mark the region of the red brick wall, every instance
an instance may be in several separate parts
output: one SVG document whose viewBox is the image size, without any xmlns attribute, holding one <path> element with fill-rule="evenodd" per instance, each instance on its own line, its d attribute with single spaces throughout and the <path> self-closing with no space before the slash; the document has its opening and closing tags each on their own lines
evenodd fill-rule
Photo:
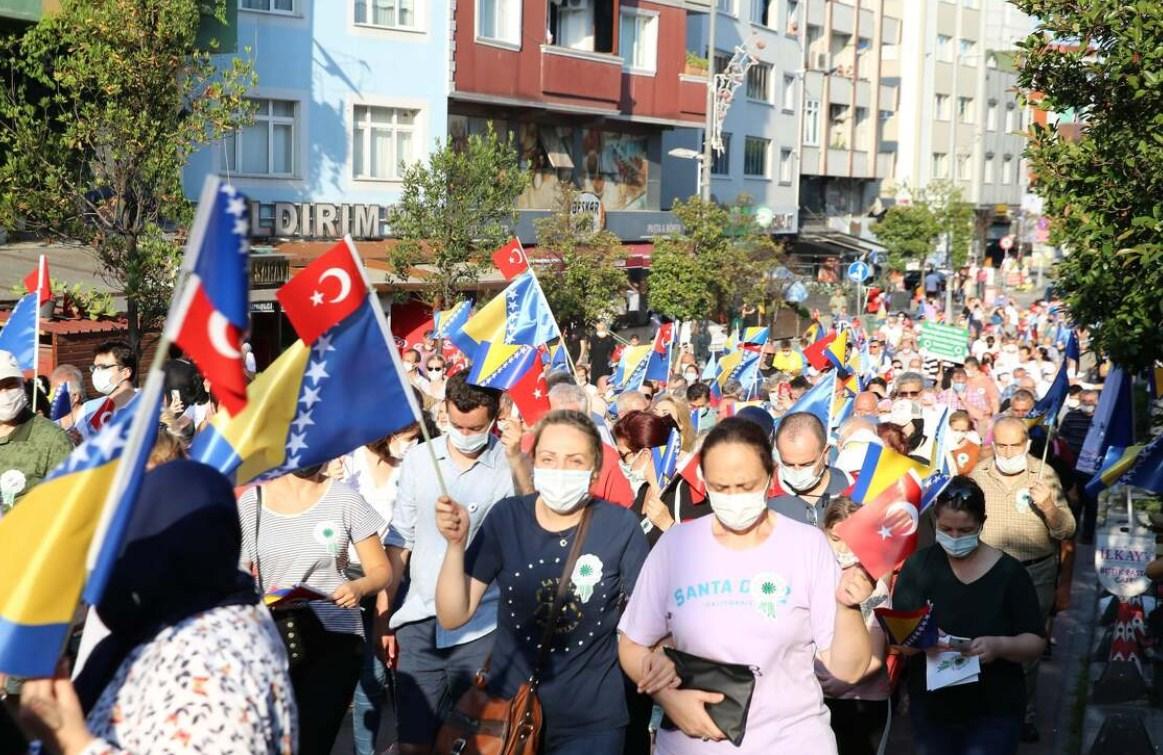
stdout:
<svg viewBox="0 0 1163 755">
<path fill-rule="evenodd" d="M 102 343 L 112 340 L 127 340 L 128 334 L 125 330 L 70 334 L 55 334 L 53 346 L 41 346 L 40 372 L 47 375 L 59 364 L 70 364 L 80 368 L 85 378 L 85 386 L 89 398 L 98 395 L 92 385 L 88 367 L 92 364 L 95 349 Z M 139 361 L 139 372 L 143 373 L 148 367 L 155 353 L 158 334 L 148 334 L 143 337 L 143 354 Z"/>
</svg>

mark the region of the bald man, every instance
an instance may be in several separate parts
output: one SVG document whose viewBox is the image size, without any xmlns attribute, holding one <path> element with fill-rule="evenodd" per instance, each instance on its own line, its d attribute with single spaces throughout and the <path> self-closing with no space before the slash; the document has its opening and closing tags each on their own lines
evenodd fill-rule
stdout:
<svg viewBox="0 0 1163 755">
<path fill-rule="evenodd" d="M 825 511 L 833 498 L 843 493 L 851 485 L 847 475 L 840 469 L 827 464 L 827 440 L 823 424 L 815 415 L 804 412 L 796 412 L 783 416 L 776 432 L 775 444 L 778 458 L 776 493 L 768 502 L 768 507 L 796 521 L 822 527 Z"/>
<path fill-rule="evenodd" d="M 856 417 L 869 417 L 874 418 L 878 416 L 878 404 L 880 399 L 877 394 L 870 391 L 865 391 L 858 394 L 854 400 L 853 409 L 853 415 Z"/>
<path fill-rule="evenodd" d="M 1029 433 L 1025 422 L 1020 417 L 1001 417 L 993 427 L 993 458 L 978 465 L 970 475 L 984 491 L 986 500 L 986 519 L 981 534 L 981 540 L 1020 561 L 1029 574 L 1035 586 L 1043 619 L 1048 618 L 1054 601 L 1060 541 L 1070 538 L 1075 531 L 1075 520 L 1066 500 L 1059 478 L 1052 468 L 1030 453 Z M 1025 665 L 1027 703 L 1023 739 L 1037 736 L 1035 700 L 1038 663 Z"/>
</svg>

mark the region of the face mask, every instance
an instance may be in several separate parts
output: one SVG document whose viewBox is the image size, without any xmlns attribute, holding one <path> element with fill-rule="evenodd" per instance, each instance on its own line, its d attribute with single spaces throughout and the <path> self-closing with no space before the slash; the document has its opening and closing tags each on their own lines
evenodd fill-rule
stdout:
<svg viewBox="0 0 1163 755">
<path fill-rule="evenodd" d="M 956 448 L 960 446 L 964 443 L 968 433 L 968 431 L 962 431 L 950 430 L 948 434 L 949 448 Z"/>
<path fill-rule="evenodd" d="M 111 366 L 110 368 L 100 369 L 92 373 L 92 381 L 95 389 L 104 395 L 108 396 L 114 392 L 118 386 L 118 382 L 114 382 L 112 374 L 117 368 Z"/>
<path fill-rule="evenodd" d="M 431 368 L 428 370 L 428 374 L 433 377 L 438 378 L 443 374 L 443 368 Z"/>
<path fill-rule="evenodd" d="M 593 470 L 578 470 L 543 468 L 534 468 L 533 473 L 534 486 L 544 504 L 555 513 L 567 514 L 575 510 L 585 499 L 588 494 Z"/>
<path fill-rule="evenodd" d="M 779 397 L 778 393 L 773 392 L 768 394 L 769 403 L 773 406 L 777 406 L 779 402 Z"/>
<path fill-rule="evenodd" d="M 417 368 L 417 364 L 409 361 L 404 362 L 404 367 L 405 371 L 410 373 L 416 371 Z"/>
<path fill-rule="evenodd" d="M 418 444 L 418 439 L 414 438 L 406 441 L 399 441 L 393 440 L 389 442 L 389 454 L 396 459 L 402 460 L 407 452 L 410 449 Z"/>
<path fill-rule="evenodd" d="M 622 472 L 628 481 L 632 490 L 636 493 L 641 486 L 647 482 L 645 473 L 633 469 L 631 464 L 620 462 L 619 465 Z"/>
<path fill-rule="evenodd" d="M 953 382 L 952 387 L 953 391 L 958 394 L 964 393 L 966 389 L 966 384 L 959 382 Z"/>
<path fill-rule="evenodd" d="M 960 559 L 967 557 L 979 547 L 980 532 L 958 537 L 953 537 L 941 531 L 936 531 L 936 541 L 950 557 Z"/>
<path fill-rule="evenodd" d="M 1027 457 L 1025 453 L 1021 453 L 1012 457 L 1004 457 L 999 455 L 995 457 L 995 465 L 1002 474 L 1009 475 L 1015 475 L 1027 470 Z"/>
<path fill-rule="evenodd" d="M 824 468 L 817 471 L 815 467 L 797 468 L 790 468 L 780 464 L 780 481 L 795 492 L 812 490 L 823 476 Z"/>
<path fill-rule="evenodd" d="M 475 453 L 487 445 L 492 423 L 490 422 L 489 426 L 482 432 L 475 434 L 465 434 L 454 426 L 448 425 L 447 433 L 453 445 L 460 451 L 467 454 Z"/>
<path fill-rule="evenodd" d="M 698 374 L 694 372 L 684 373 L 684 379 L 688 385 L 695 383 L 698 379 Z"/>
<path fill-rule="evenodd" d="M 864 460 L 867 454 L 868 444 L 864 442 L 852 442 L 845 445 L 838 454 L 834 463 L 835 466 L 843 471 L 850 473 L 858 472 L 861 468 Z"/>
<path fill-rule="evenodd" d="M 7 422 L 16 418 L 27 405 L 27 397 L 23 388 L 13 388 L 0 391 L 0 422 Z"/>
<path fill-rule="evenodd" d="M 844 551 L 836 554 L 836 559 L 842 570 L 843 569 L 859 564 L 860 560 L 855 554 L 850 551 Z"/>
<path fill-rule="evenodd" d="M 764 484 L 758 491 L 735 493 L 720 493 L 708 490 L 709 505 L 719 522 L 727 529 L 738 532 L 746 530 L 754 524 L 767 511 L 766 492 L 768 485 Z"/>
<path fill-rule="evenodd" d="M 1093 415 L 1095 411 L 1095 405 L 1080 405 L 1080 410 L 1084 413 L 1089 415 Z"/>
</svg>

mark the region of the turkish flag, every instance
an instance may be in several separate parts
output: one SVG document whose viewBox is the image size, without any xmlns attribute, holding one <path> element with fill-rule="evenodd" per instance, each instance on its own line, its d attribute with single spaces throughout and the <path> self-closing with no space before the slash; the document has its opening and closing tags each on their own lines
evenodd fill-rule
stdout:
<svg viewBox="0 0 1163 755">
<path fill-rule="evenodd" d="M 52 299 L 52 293 L 48 266 L 46 258 L 42 255 L 37 268 L 24 278 L 24 285 L 29 293 L 38 292 L 38 303 L 42 304 Z"/>
<path fill-rule="evenodd" d="M 665 354 L 673 339 L 673 323 L 665 323 L 659 326 L 653 347 L 654 352 L 660 354 Z"/>
<path fill-rule="evenodd" d="M 919 477 L 911 470 L 873 500 L 863 506 L 847 519 L 836 525 L 835 532 L 846 543 L 872 578 L 876 580 L 891 572 L 916 550 L 922 488 Z"/>
<path fill-rule="evenodd" d="M 346 240 L 342 240 L 296 275 L 277 292 L 277 298 L 299 337 L 308 345 L 314 344 L 318 337 L 358 310 L 367 300 L 368 292 L 356 251 Z"/>
<path fill-rule="evenodd" d="M 518 239 L 514 238 L 506 244 L 495 251 L 492 256 L 493 263 L 507 281 L 528 270 L 528 259 Z"/>
<path fill-rule="evenodd" d="M 107 398 L 90 417 L 88 421 L 89 425 L 94 431 L 99 430 L 107 424 L 115 411 L 115 404 L 113 398 Z"/>
<path fill-rule="evenodd" d="M 545 414 L 550 410 L 547 381 L 544 374 L 542 362 L 539 355 L 532 359 L 523 376 L 514 384 L 510 387 L 509 392 L 522 417 L 523 421 L 528 425 L 533 425 Z"/>
<path fill-rule="evenodd" d="M 237 415 L 247 404 L 247 383 L 241 350 L 242 334 L 211 302 L 199 278 L 193 274 L 188 284 L 192 290 L 185 308 L 179 315 L 174 340 L 195 362 L 203 375 L 212 385 L 214 394 L 223 408 L 232 415 Z"/>
<path fill-rule="evenodd" d="M 697 502 L 701 501 L 707 497 L 704 482 L 701 471 L 700 462 L 701 455 L 696 452 L 691 457 L 685 466 L 680 470 L 679 475 L 687 482 L 690 492 L 692 502 Z"/>
<path fill-rule="evenodd" d="M 435 330 L 435 326 L 432 307 L 414 299 L 402 303 L 392 304 L 390 326 L 397 345 L 401 352 L 411 348 L 419 348 L 423 345 L 425 334 Z"/>
<path fill-rule="evenodd" d="M 824 353 L 832 343 L 836 339 L 837 335 L 835 331 L 831 331 L 828 335 L 821 339 L 816 341 L 803 349 L 803 354 L 811 366 L 817 370 L 824 370 L 830 363 Z"/>
</svg>

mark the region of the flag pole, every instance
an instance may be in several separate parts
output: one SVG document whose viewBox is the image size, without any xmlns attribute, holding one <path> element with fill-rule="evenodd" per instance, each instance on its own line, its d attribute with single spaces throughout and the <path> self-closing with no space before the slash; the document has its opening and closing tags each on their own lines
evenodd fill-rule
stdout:
<svg viewBox="0 0 1163 755">
<path fill-rule="evenodd" d="M 37 407 L 37 399 L 39 391 L 39 347 L 40 325 L 40 294 L 44 286 L 45 256 L 40 254 L 38 266 L 35 319 L 33 361 L 33 382 L 31 404 L 31 411 L 35 415 Z"/>
<path fill-rule="evenodd" d="M 564 348 L 566 359 L 571 375 L 576 377 L 576 367 L 570 354 L 564 333 L 551 308 L 541 286 L 533 265 L 528 256 L 519 237 L 513 236 L 517 242 L 528 271 L 532 278 L 543 301 L 544 301 L 559 334 L 559 348 Z"/>
<path fill-rule="evenodd" d="M 352 237 L 348 234 L 344 237 L 344 241 L 364 281 L 371 309 L 384 340 L 385 347 L 396 371 L 397 378 L 405 389 L 404 394 L 418 425 L 431 459 L 434 473 L 442 496 L 451 499 L 432 444 L 432 439 L 424 419 L 424 414 L 415 400 L 414 391 L 401 366 L 399 352 L 394 346 L 394 341 L 389 324 L 380 304 L 374 288 L 369 279 L 361 257 L 357 251 Z"/>
</svg>

